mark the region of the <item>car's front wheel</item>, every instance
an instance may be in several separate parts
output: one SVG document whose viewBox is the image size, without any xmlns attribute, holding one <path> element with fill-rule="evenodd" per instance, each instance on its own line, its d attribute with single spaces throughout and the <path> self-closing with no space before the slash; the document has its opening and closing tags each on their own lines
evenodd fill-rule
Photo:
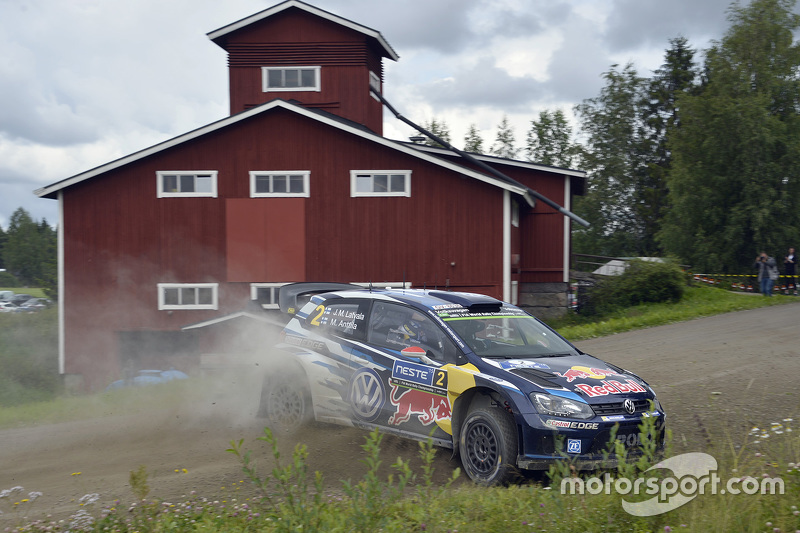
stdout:
<svg viewBox="0 0 800 533">
<path fill-rule="evenodd" d="M 518 448 L 515 424 L 511 415 L 499 407 L 487 407 L 470 410 L 462 426 L 459 442 L 459 452 L 464 470 L 471 479 L 477 483 L 487 485 L 499 485 L 507 483 L 517 476 L 517 471 L 515 466 Z"/>
<path fill-rule="evenodd" d="M 311 420 L 313 413 L 310 395 L 305 377 L 301 370 L 297 369 L 292 371 L 286 370 L 277 371 L 265 377 L 262 387 L 261 397 L 258 414 L 259 416 L 267 419 L 267 424 L 273 432 L 287 433 L 296 431 Z"/>
</svg>

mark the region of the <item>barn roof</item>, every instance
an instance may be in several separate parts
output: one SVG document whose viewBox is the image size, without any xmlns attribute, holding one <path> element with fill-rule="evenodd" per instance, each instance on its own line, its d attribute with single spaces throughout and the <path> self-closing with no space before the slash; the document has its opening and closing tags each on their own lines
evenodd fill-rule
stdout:
<svg viewBox="0 0 800 533">
<path fill-rule="evenodd" d="M 370 28 L 298 0 L 288 0 L 274 6 L 208 33 L 207 36 L 218 45 L 223 46 L 225 37 L 229 34 L 247 26 L 260 21 L 291 8 L 300 9 L 363 34 L 378 44 L 384 53 L 384 57 L 397 61 L 400 57 L 384 38 L 379 31 Z"/>
<path fill-rule="evenodd" d="M 311 109 L 280 99 L 276 99 L 231 116 L 222 119 L 173 138 L 52 184 L 33 191 L 38 197 L 55 198 L 59 191 L 134 162 L 169 149 L 202 136 L 222 129 L 255 116 L 267 113 L 275 109 L 283 109 L 311 119 L 416 158 L 456 172 L 522 196 L 532 206 L 533 200 L 528 193 L 529 189 L 515 182 L 510 182 L 464 167 L 444 158 L 440 157 L 419 145 L 410 144 L 391 140 L 376 134 L 362 126 L 323 111 Z"/>
</svg>

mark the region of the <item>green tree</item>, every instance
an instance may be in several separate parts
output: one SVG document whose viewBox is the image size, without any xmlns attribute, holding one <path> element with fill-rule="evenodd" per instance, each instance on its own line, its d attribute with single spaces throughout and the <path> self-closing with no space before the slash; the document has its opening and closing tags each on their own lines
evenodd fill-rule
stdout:
<svg viewBox="0 0 800 533">
<path fill-rule="evenodd" d="M 483 152 L 483 140 L 476 125 L 474 123 L 470 125 L 464 140 L 464 151 L 467 152 L 482 154 Z"/>
<path fill-rule="evenodd" d="M 25 209 L 20 207 L 11 216 L 7 233 L 7 239 L 2 251 L 4 260 L 8 270 L 26 286 L 39 285 L 45 275 L 46 265 L 54 266 L 56 261 L 56 233 L 44 220 L 40 223 L 36 222 Z"/>
<path fill-rule="evenodd" d="M 492 147 L 491 153 L 499 157 L 512 159 L 515 157 L 518 150 L 515 146 L 515 135 L 506 115 L 505 114 L 498 128 L 495 142 Z"/>
<path fill-rule="evenodd" d="M 794 13 L 795 0 L 755 0 L 747 7 L 735 5 L 729 11 L 730 27 L 721 42 L 716 42 L 706 54 L 703 90 L 700 94 L 687 94 L 678 98 L 680 125 L 671 135 L 672 169 L 668 178 L 670 209 L 659 237 L 666 249 L 692 265 L 696 271 L 737 272 L 748 267 L 759 249 L 775 254 L 795 238 L 800 214 L 800 121 L 797 114 L 800 103 L 798 76 L 800 53 L 793 37 L 800 27 L 800 17 Z"/>
<path fill-rule="evenodd" d="M 575 252 L 614 256 L 642 255 L 640 246 L 643 241 L 644 226 L 638 211 L 640 199 L 639 178 L 647 169 L 647 143 L 642 124 L 645 82 L 630 63 L 620 70 L 616 64 L 604 76 L 606 84 L 598 97 L 586 100 L 575 108 L 586 141 L 581 154 L 581 167 L 589 173 L 586 196 L 576 199 L 575 212 L 591 223 L 591 228 L 578 228 L 574 233 Z"/>
<path fill-rule="evenodd" d="M 698 70 L 694 60 L 695 51 L 689 47 L 687 39 L 681 37 L 670 40 L 670 48 L 666 50 L 664 62 L 649 81 L 643 111 L 644 134 L 647 141 L 643 146 L 651 151 L 647 155 L 647 167 L 640 167 L 638 178 L 639 182 L 636 187 L 639 192 L 638 215 L 642 223 L 642 242 L 639 248 L 643 255 L 662 255 L 663 250 L 657 239 L 667 208 L 667 175 L 671 168 L 672 157 L 668 145 L 668 135 L 680 125 L 677 100 L 680 95 L 697 93 Z"/>
<path fill-rule="evenodd" d="M 422 124 L 423 128 L 449 144 L 452 144 L 448 125 L 447 125 L 445 120 L 438 121 L 435 117 L 427 123 Z M 445 147 L 429 138 L 426 138 L 425 145 L 444 148 Z"/>
<path fill-rule="evenodd" d="M 571 168 L 576 156 L 576 152 L 572 140 L 572 130 L 562 110 L 558 109 L 554 111 L 543 110 L 539 114 L 538 119 L 532 120 L 530 129 L 527 134 L 526 145 L 524 149 L 525 156 L 528 161 L 556 167 Z"/>
<path fill-rule="evenodd" d="M 0 225 L 0 270 L 5 268 L 5 262 L 3 258 L 3 250 L 7 241 L 7 234 Z"/>
</svg>

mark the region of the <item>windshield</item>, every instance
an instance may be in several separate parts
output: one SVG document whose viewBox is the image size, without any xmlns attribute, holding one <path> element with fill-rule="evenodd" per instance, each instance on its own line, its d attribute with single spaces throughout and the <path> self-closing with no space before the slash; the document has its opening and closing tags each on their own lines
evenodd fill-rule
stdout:
<svg viewBox="0 0 800 533">
<path fill-rule="evenodd" d="M 563 355 L 573 355 L 577 353 L 575 349 L 551 330 L 531 316 L 516 308 L 503 308 L 499 313 L 466 313 L 441 317 L 477 355 L 484 357 L 509 358 L 543 357 Z"/>
</svg>

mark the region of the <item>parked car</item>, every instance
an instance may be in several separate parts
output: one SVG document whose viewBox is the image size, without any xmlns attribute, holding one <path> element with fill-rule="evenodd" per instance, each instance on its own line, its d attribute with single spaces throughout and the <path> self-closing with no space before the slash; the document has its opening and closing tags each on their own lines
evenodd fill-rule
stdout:
<svg viewBox="0 0 800 533">
<path fill-rule="evenodd" d="M 28 294 L 24 294 L 20 293 L 21 294 L 16 294 L 7 300 L 9 302 L 17 306 L 21 305 L 29 300 L 33 298 L 33 296 Z"/>
<path fill-rule="evenodd" d="M 169 370 L 139 370 L 136 375 L 129 379 L 122 379 L 113 382 L 106 387 L 106 391 L 129 387 L 137 387 L 150 385 L 167 383 L 174 380 L 181 380 L 188 379 L 188 375 L 174 368 Z"/>
<path fill-rule="evenodd" d="M 0 301 L 0 312 L 16 312 L 16 311 L 18 307 L 14 305 L 9 302 Z"/>
<path fill-rule="evenodd" d="M 259 412 L 274 430 L 291 430 L 312 419 L 382 431 L 417 440 L 431 438 L 436 445 L 455 450 L 468 476 L 481 484 L 507 483 L 522 470 L 545 470 L 558 459 L 571 458 L 579 468 L 611 466 L 607 452 L 612 433 L 635 457 L 640 447 L 639 425 L 644 417 L 652 417 L 662 447 L 666 415 L 649 385 L 637 375 L 580 351 L 545 324 L 518 307 L 487 296 L 469 293 L 402 289 L 372 289 L 340 284 L 300 283 L 283 286 L 279 294 L 280 309 L 292 316 L 282 333 L 278 359 L 264 380 Z"/>
<path fill-rule="evenodd" d="M 41 310 L 51 306 L 53 301 L 45 298 L 31 298 L 20 305 L 19 309 L 24 312 L 33 312 Z"/>
</svg>

